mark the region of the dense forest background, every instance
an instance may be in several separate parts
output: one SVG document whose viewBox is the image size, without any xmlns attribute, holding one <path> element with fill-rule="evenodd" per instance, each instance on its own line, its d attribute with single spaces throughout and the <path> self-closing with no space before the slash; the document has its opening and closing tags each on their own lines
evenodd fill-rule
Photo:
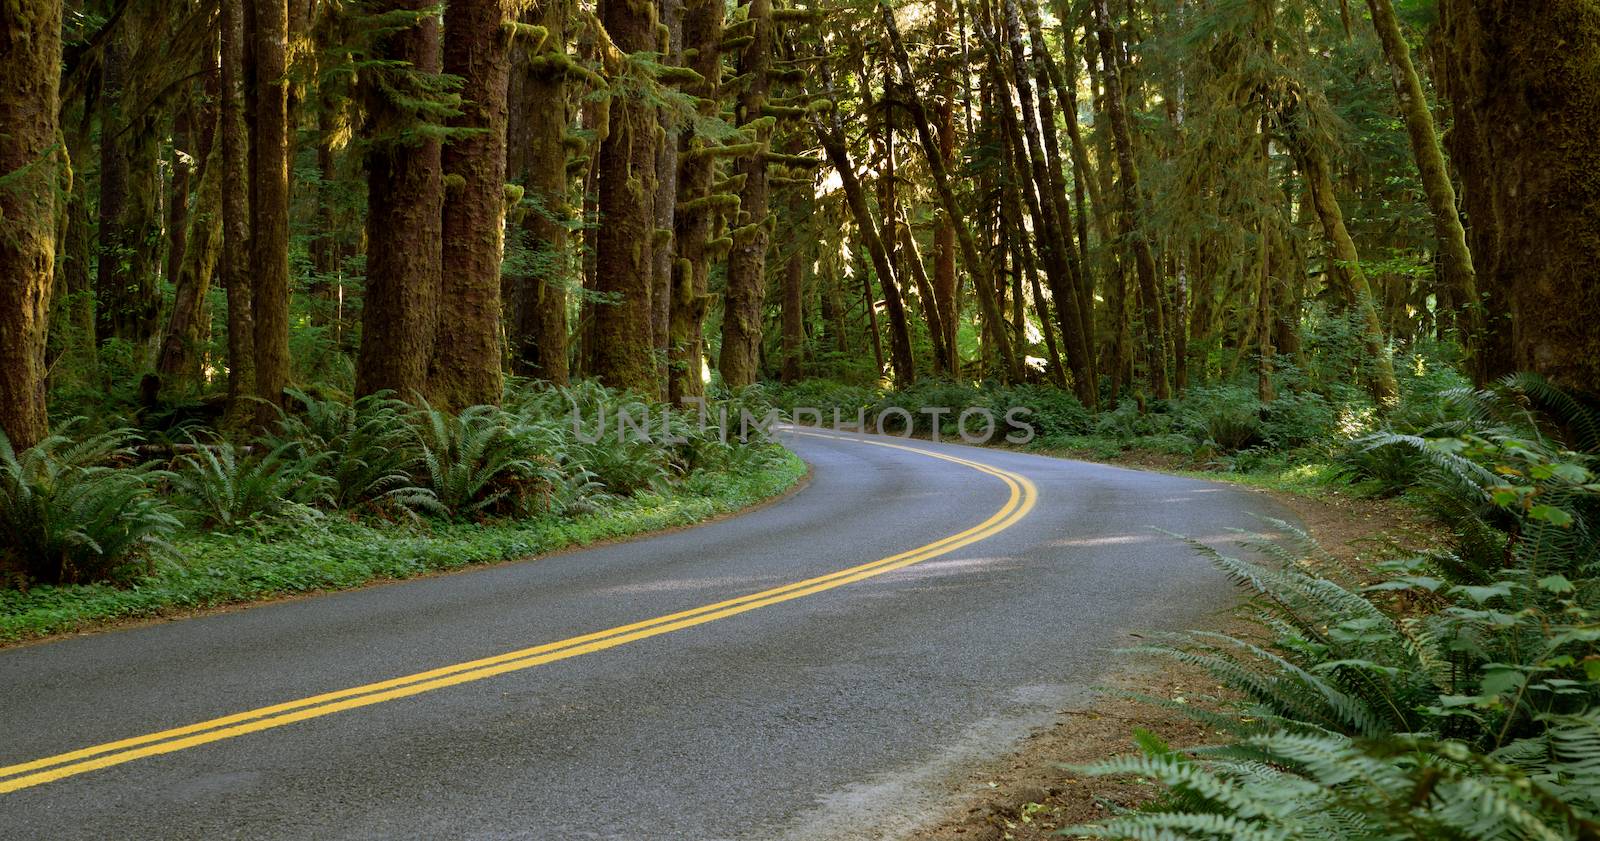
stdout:
<svg viewBox="0 0 1600 841">
<path fill-rule="evenodd" d="M 1600 838 L 1600 217 L 1600 2 L 1593 0 L 743 0 L 0 0 L 0 643 L 151 615 L 420 574 L 698 521 L 776 496 L 807 469 L 765 437 L 729 434 L 741 414 L 803 406 L 874 418 L 895 407 L 930 435 L 964 407 L 1026 408 L 1041 450 L 1116 457 L 1130 450 L 1318 495 L 1333 486 L 1411 500 L 1444 526 L 1441 547 L 1350 573 L 1303 545 L 1264 547 L 1261 562 L 1214 558 L 1252 597 L 1253 634 L 1198 633 L 1151 650 L 1208 672 L 1227 697 L 1176 701 L 1223 744 L 1182 753 L 1143 733 L 1140 756 L 1082 770 L 1163 782 L 1157 803 L 1077 832 L 1114 838 Z M 600 419 L 652 407 L 651 436 L 590 436 Z M 704 397 L 714 424 L 673 407 Z"/>
<path fill-rule="evenodd" d="M 0 68 L 1 273 L 0 423 L 18 449 L 42 439 L 53 417 L 190 407 L 239 430 L 270 424 L 290 385 L 354 397 L 382 392 L 449 411 L 500 402 L 507 373 L 561 384 L 583 378 L 673 403 L 706 390 L 813 376 L 903 387 L 920 378 L 1053 383 L 1093 409 L 1181 395 L 1192 386 L 1254 378 L 1259 399 L 1353 383 L 1382 407 L 1397 398 L 1396 358 L 1418 349 L 1482 382 L 1524 369 L 1581 392 L 1600 385 L 1600 219 L 1599 30 L 1592 4 L 1270 2 L 958 0 L 906 5 L 676 2 L 335 2 L 300 0 L 33 2 L 7 4 Z"/>
</svg>

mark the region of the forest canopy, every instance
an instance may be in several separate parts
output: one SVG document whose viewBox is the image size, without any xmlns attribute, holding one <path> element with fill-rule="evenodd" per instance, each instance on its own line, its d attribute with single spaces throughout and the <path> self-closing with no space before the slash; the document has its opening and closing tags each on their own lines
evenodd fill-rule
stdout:
<svg viewBox="0 0 1600 841">
<path fill-rule="evenodd" d="M 385 392 L 450 411 L 501 401 L 506 374 L 560 383 L 586 378 L 671 403 L 715 389 L 812 376 L 904 388 L 920 378 L 1055 384 L 1092 409 L 1183 394 L 1188 387 L 1254 375 L 1261 401 L 1325 378 L 1358 384 L 1381 406 L 1396 399 L 1395 357 L 1422 347 L 1480 383 L 1523 369 L 1584 393 L 1597 388 L 1600 240 L 1600 13 L 1586 0 L 1535 4 L 1160 0 L 935 0 L 921 3 L 506 0 L 28 0 L 7 5 L 0 51 L 0 210 L 4 219 L 0 420 L 14 447 L 40 441 L 52 422 L 114 404 L 144 410 L 195 400 L 228 429 L 264 429 L 293 386 L 355 396 Z"/>
</svg>

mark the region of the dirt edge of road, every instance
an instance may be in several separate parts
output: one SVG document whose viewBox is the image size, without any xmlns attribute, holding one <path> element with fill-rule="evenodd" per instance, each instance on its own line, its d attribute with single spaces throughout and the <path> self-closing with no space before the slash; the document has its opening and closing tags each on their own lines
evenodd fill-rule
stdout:
<svg viewBox="0 0 1600 841">
<path fill-rule="evenodd" d="M 1152 799 L 1158 792 L 1154 785 L 1133 779 L 1086 778 L 1068 768 L 1135 752 L 1134 729 L 1149 730 L 1174 747 L 1196 746 L 1213 740 L 1215 736 L 1180 712 L 1131 699 L 1124 692 L 1183 702 L 1191 695 L 1213 695 L 1218 689 L 1203 672 L 1129 656 L 1097 682 L 1102 689 L 1084 704 L 1060 711 L 1054 723 L 1028 736 L 1010 754 L 945 781 L 939 810 L 928 815 L 921 828 L 896 836 L 907 841 L 1034 841 L 1059 837 L 1059 829 L 1091 821 Z M 1374 561 L 1437 543 L 1440 537 L 1420 512 L 1393 501 L 1363 499 L 1336 492 L 1315 499 L 1281 492 L 1258 490 L 1295 513 L 1335 566 L 1329 574 L 1361 581 L 1370 580 Z M 1223 614 L 1211 630 L 1226 630 L 1236 621 Z"/>
</svg>

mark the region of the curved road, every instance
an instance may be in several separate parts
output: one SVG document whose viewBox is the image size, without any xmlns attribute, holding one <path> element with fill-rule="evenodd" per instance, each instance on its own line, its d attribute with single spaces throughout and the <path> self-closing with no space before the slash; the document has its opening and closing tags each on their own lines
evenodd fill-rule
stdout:
<svg viewBox="0 0 1600 841">
<path fill-rule="evenodd" d="M 944 776 L 998 755 L 1095 682 L 1130 629 L 1180 628 L 1233 603 L 1229 584 L 1204 561 L 1159 529 L 1222 542 L 1263 525 L 1248 512 L 1287 516 L 1262 496 L 1212 483 L 1024 454 L 874 436 L 789 434 L 786 442 L 815 468 L 810 486 L 778 504 L 699 528 L 525 562 L 0 651 L 0 838 L 410 838 L 847 839 L 887 837 L 925 810 Z"/>
</svg>

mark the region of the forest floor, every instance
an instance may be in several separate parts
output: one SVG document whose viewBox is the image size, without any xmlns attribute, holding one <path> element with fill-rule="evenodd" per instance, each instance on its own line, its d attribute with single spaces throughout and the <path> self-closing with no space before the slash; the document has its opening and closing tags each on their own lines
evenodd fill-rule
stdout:
<svg viewBox="0 0 1600 841">
<path fill-rule="evenodd" d="M 1172 747 L 1193 747 L 1213 741 L 1216 736 L 1181 712 L 1128 697 L 1133 694 L 1185 703 L 1190 697 L 1216 695 L 1219 689 L 1202 670 L 1130 655 L 1101 681 L 1101 690 L 1084 704 L 1060 711 L 1055 723 L 1031 735 L 1013 753 L 945 781 L 944 806 L 905 841 L 1038 841 L 1056 837 L 1062 828 L 1093 821 L 1152 800 L 1160 791 L 1152 782 L 1136 778 L 1085 777 L 1071 769 L 1138 751 L 1132 737 L 1136 729 L 1151 731 Z M 1324 487 L 1296 492 L 1258 487 L 1262 484 L 1294 486 L 1271 476 L 1239 476 L 1202 472 L 1206 478 L 1234 480 L 1269 495 L 1293 512 L 1336 568 L 1323 571 L 1336 578 L 1369 583 L 1376 562 L 1440 544 L 1444 535 L 1419 508 L 1403 501 L 1365 498 L 1341 489 Z M 1137 468 L 1189 473 L 1194 470 L 1170 455 L 1133 450 L 1114 458 L 1092 458 L 1082 451 L 1051 454 Z M 1210 630 L 1249 634 L 1251 625 L 1224 617 Z M 1128 646 L 1146 642 L 1130 635 Z"/>
</svg>

